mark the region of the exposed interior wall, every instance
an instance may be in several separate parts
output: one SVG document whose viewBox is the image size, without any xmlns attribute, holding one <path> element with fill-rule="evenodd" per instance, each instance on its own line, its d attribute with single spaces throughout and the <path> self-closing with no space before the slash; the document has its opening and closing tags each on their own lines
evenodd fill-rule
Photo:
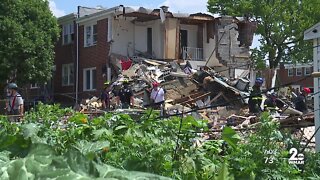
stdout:
<svg viewBox="0 0 320 180">
<path fill-rule="evenodd" d="M 134 24 L 130 21 L 134 18 L 128 18 L 128 16 L 125 20 L 124 18 L 113 19 L 112 28 L 114 29 L 112 30 L 113 36 L 113 40 L 111 48 L 111 52 L 117 54 L 119 54 L 125 56 L 132 56 L 134 53 L 133 49 L 134 45 Z"/>
<path fill-rule="evenodd" d="M 188 35 L 188 39 L 187 44 L 188 42 L 188 47 L 192 47 L 196 48 L 198 47 L 197 43 L 198 37 L 197 30 L 198 32 L 198 26 L 196 25 L 191 25 L 181 24 L 180 26 L 180 30 L 187 30 Z"/>
<path fill-rule="evenodd" d="M 177 37 L 178 19 L 171 18 L 167 18 L 165 22 L 166 31 L 165 38 L 165 58 L 168 59 L 175 59 L 176 57 L 176 53 Z"/>
<path fill-rule="evenodd" d="M 163 37 L 160 20 L 152 20 L 154 21 L 142 22 L 136 22 L 134 26 L 135 27 L 134 32 L 135 51 L 136 50 L 142 52 L 146 52 L 147 50 L 147 28 L 152 28 L 152 52 L 155 57 L 159 59 L 163 58 L 162 48 L 164 41 L 162 37 Z"/>
<path fill-rule="evenodd" d="M 216 56 L 216 52 L 214 52 L 213 53 L 214 49 L 216 48 L 216 39 L 214 39 L 207 36 L 211 34 L 206 30 L 209 28 L 205 27 L 209 25 L 205 23 L 204 25 L 203 32 L 203 48 L 204 58 L 207 62 L 207 66 L 211 67 L 220 66 L 219 60 L 218 60 Z M 206 40 L 209 39 L 209 42 Z M 212 53 L 212 56 L 211 55 Z"/>
<path fill-rule="evenodd" d="M 160 31 L 163 31 L 162 26 L 160 20 L 156 20 L 144 22 L 132 22 L 133 18 L 127 18 L 126 19 L 122 18 L 117 19 L 113 19 L 112 30 L 113 36 L 112 48 L 111 52 L 117 54 L 125 56 L 133 56 L 138 54 L 142 54 L 147 52 L 147 29 L 152 27 L 152 52 L 154 57 L 159 59 L 163 58 L 164 34 Z"/>
</svg>

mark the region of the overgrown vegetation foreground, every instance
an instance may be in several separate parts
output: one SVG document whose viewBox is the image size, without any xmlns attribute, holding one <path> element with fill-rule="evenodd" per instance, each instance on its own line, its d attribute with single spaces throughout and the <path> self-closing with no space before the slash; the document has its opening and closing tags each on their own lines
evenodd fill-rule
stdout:
<svg viewBox="0 0 320 180">
<path fill-rule="evenodd" d="M 182 118 L 178 117 L 173 117 L 169 119 L 157 119 L 158 115 L 149 110 L 139 119 L 133 119 L 127 114 L 107 114 L 103 116 L 92 118 L 70 109 L 63 109 L 56 105 L 39 105 L 36 111 L 31 111 L 27 113 L 22 123 L 10 123 L 5 116 L 1 116 L 0 169 L 0 179 L 107 179 L 184 179 L 290 179 L 320 179 L 320 155 L 304 151 L 305 161 L 304 165 L 294 165 L 288 163 L 289 151 L 291 147 L 299 148 L 295 139 L 285 132 L 279 130 L 279 125 L 275 122 L 271 121 L 267 113 L 260 117 L 261 124 L 255 132 L 244 138 L 240 137 L 235 131 L 228 127 L 223 128 L 222 140 L 208 140 L 197 146 L 195 141 L 201 139 L 200 132 L 207 131 L 207 121 L 197 120 L 190 116 Z M 273 162 L 265 160 L 272 155 L 264 152 L 272 151 Z"/>
</svg>

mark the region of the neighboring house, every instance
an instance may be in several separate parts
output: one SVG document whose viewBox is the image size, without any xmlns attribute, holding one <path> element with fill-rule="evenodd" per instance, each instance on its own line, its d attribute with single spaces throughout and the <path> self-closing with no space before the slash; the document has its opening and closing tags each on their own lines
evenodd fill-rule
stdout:
<svg viewBox="0 0 320 180">
<path fill-rule="evenodd" d="M 287 64 L 281 63 L 279 69 L 277 69 L 277 76 L 280 84 L 284 84 L 292 82 L 294 83 L 290 86 L 296 90 L 300 90 L 305 87 L 306 87 L 310 88 L 313 93 L 313 78 L 310 76 L 313 71 L 313 65 L 312 63 L 298 64 Z"/>
<path fill-rule="evenodd" d="M 76 23 L 77 15 L 72 13 L 72 14 L 67 15 L 60 18 L 58 20 L 61 30 L 60 38 L 59 39 L 55 46 L 55 66 L 53 74 L 53 82 L 54 100 L 60 102 L 74 102 L 75 94 L 75 78 L 76 74 L 75 68 L 77 57 L 77 48 L 76 44 L 77 40 L 76 36 L 77 32 Z"/>
<path fill-rule="evenodd" d="M 61 28 L 61 38 L 57 43 L 55 49 L 56 56 L 55 61 L 54 83 L 53 87 L 56 101 L 63 101 L 70 102 L 70 99 L 80 99 L 99 95 L 105 80 L 117 76 L 119 63 L 120 60 L 129 58 L 142 57 L 166 61 L 177 60 L 188 60 L 194 68 L 199 68 L 206 65 L 212 67 L 217 70 L 227 69 L 226 75 L 233 77 L 236 73 L 236 69 L 248 69 L 250 60 L 249 47 L 251 45 L 256 24 L 245 19 L 229 17 L 215 17 L 211 15 L 202 13 L 190 14 L 173 13 L 168 11 L 168 7 L 164 6 L 159 9 L 134 8 L 128 7 L 119 6 L 109 9 L 94 9 L 78 7 L 78 14 L 70 14 L 59 18 L 58 22 Z"/>
</svg>

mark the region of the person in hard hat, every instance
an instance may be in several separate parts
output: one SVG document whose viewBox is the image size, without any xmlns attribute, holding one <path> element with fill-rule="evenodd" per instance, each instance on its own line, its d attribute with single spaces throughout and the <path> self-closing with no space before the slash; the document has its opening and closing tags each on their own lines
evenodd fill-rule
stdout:
<svg viewBox="0 0 320 180">
<path fill-rule="evenodd" d="M 8 115 L 18 115 L 23 116 L 24 110 L 24 104 L 22 96 L 18 93 L 18 87 L 16 83 L 9 83 L 7 88 L 8 92 L 7 94 L 6 109 Z"/>
<path fill-rule="evenodd" d="M 101 94 L 101 100 L 103 109 L 108 110 L 110 109 L 110 93 L 112 90 L 112 86 L 109 81 L 106 81 L 104 84 L 104 88 Z"/>
<path fill-rule="evenodd" d="M 310 88 L 305 88 L 307 87 L 303 88 L 301 93 L 296 97 L 294 101 L 295 109 L 304 113 L 307 113 L 308 110 L 306 102 L 306 98 L 311 92 Z"/>
<path fill-rule="evenodd" d="M 120 107 L 126 109 L 134 106 L 134 97 L 133 92 L 129 86 L 129 82 L 128 80 L 124 80 L 123 82 L 123 86 L 122 87 L 117 94 L 117 103 L 118 107 Z"/>
<path fill-rule="evenodd" d="M 256 78 L 255 83 L 252 88 L 250 94 L 249 100 L 248 102 L 249 108 L 249 112 L 252 113 L 257 113 L 261 112 L 262 96 L 261 91 L 261 87 L 263 83 L 264 82 L 262 78 Z"/>
</svg>

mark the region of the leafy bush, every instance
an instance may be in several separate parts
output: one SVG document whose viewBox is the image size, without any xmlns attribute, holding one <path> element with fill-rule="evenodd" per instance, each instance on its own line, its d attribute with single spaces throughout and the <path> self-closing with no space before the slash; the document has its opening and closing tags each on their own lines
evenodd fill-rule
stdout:
<svg viewBox="0 0 320 180">
<path fill-rule="evenodd" d="M 289 154 L 288 150 L 293 144 L 294 140 L 284 132 L 280 131 L 278 123 L 271 120 L 268 114 L 262 114 L 257 130 L 245 138 L 241 138 L 231 127 L 225 127 L 222 132 L 222 140 L 207 140 L 202 142 L 202 133 L 208 132 L 207 121 L 197 120 L 191 116 L 181 117 L 173 117 L 169 119 L 158 119 L 158 114 L 149 109 L 138 119 L 132 119 L 128 114 L 107 114 L 97 117 L 93 117 L 76 112 L 69 109 L 62 109 L 57 105 L 39 105 L 36 110 L 27 113 L 22 123 L 9 123 L 5 116 L 0 117 L 0 167 L 0 177 L 16 179 L 25 176 L 31 179 L 54 178 L 65 173 L 65 178 L 98 178 L 133 179 L 137 177 L 165 179 L 163 177 L 152 175 L 156 174 L 177 179 L 219 179 L 292 179 L 315 178 L 319 177 L 320 154 L 306 153 L 305 166 L 297 166 L 288 163 Z M 272 154 L 265 153 L 269 151 L 275 152 Z M 152 174 L 137 173 L 139 171 Z M 114 169 L 110 166 L 118 168 L 123 170 Z M 201 141 L 200 146 L 196 141 Z"/>
</svg>

